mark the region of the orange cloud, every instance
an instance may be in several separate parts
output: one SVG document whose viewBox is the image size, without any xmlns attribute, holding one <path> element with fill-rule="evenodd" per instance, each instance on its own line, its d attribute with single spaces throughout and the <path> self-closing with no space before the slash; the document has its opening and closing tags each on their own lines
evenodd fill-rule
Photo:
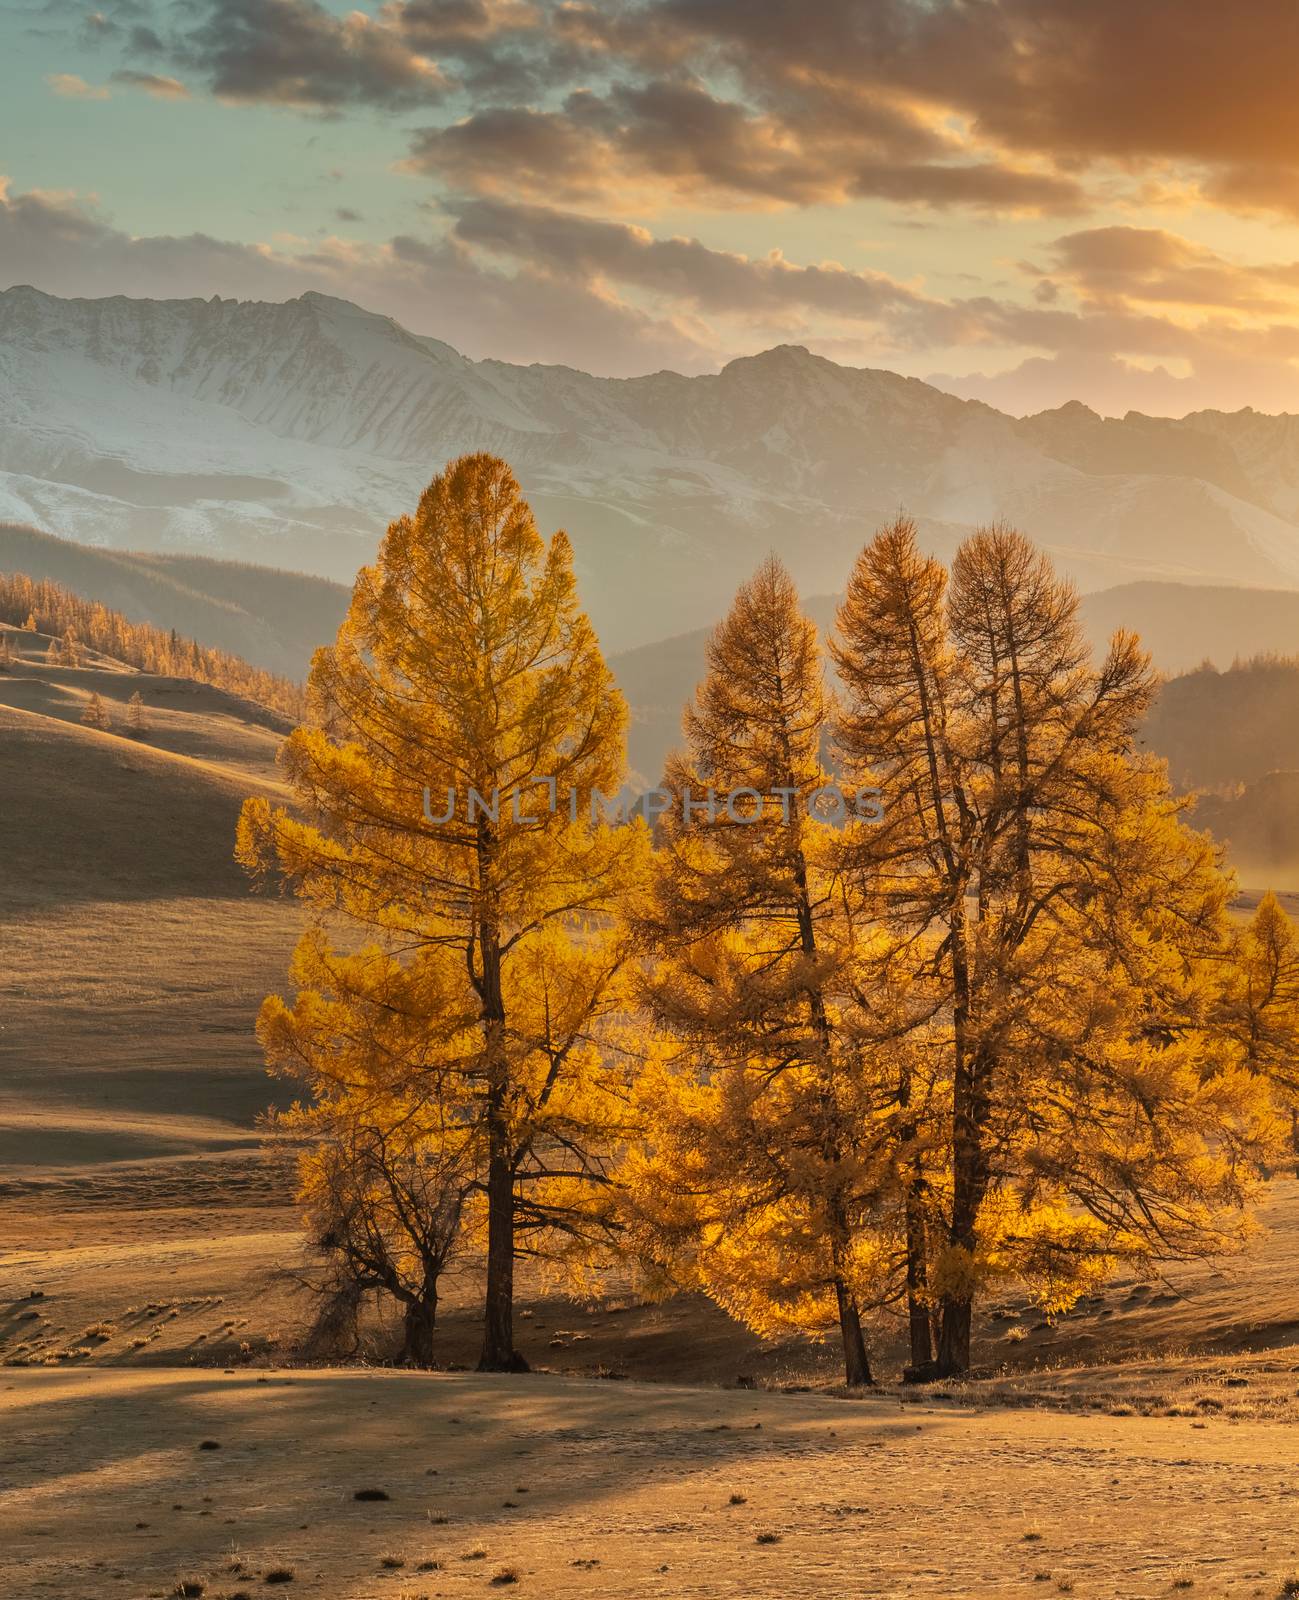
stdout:
<svg viewBox="0 0 1299 1600">
<path fill-rule="evenodd" d="M 189 98 L 190 92 L 186 86 L 176 78 L 154 73 L 123 69 L 112 73 L 112 82 L 140 90 L 156 98 L 173 100 Z"/>
<path fill-rule="evenodd" d="M 47 76 L 46 81 L 54 93 L 62 98 L 104 101 L 111 98 L 110 92 L 106 87 L 90 85 L 80 76 L 69 73 L 58 73 Z"/>
<path fill-rule="evenodd" d="M 1049 269 L 1026 264 L 1026 270 L 1054 290 L 1065 284 L 1087 299 L 1129 301 L 1183 307 L 1226 309 L 1252 316 L 1299 313 L 1299 262 L 1242 263 L 1233 261 L 1204 246 L 1165 229 L 1109 226 L 1075 232 L 1056 239 L 1048 249 L 1052 262 Z"/>
</svg>

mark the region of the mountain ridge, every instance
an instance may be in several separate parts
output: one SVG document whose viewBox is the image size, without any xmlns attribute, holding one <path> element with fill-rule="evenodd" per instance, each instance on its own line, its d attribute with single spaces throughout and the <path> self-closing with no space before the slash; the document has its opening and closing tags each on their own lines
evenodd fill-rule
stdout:
<svg viewBox="0 0 1299 1600">
<path fill-rule="evenodd" d="M 784 558 L 805 593 L 837 591 L 871 529 L 903 508 L 916 517 L 927 546 L 946 557 L 973 525 L 1002 517 L 1023 527 L 1084 590 L 1140 579 L 1299 588 L 1299 417 L 1203 411 L 1182 418 L 1102 417 L 1076 402 L 1021 419 L 882 368 L 843 366 L 794 344 L 736 358 L 715 374 L 598 378 L 572 367 L 471 360 L 440 339 L 410 332 L 393 319 L 315 291 L 288 301 L 61 299 L 24 285 L 0 293 L 0 517 L 114 549 L 197 553 L 296 568 L 348 583 L 393 517 L 411 509 L 422 486 L 451 456 L 480 448 L 511 460 L 544 530 L 565 525 L 573 540 L 584 598 L 611 651 L 703 625 L 722 613 L 735 587 L 771 549 Z"/>
</svg>

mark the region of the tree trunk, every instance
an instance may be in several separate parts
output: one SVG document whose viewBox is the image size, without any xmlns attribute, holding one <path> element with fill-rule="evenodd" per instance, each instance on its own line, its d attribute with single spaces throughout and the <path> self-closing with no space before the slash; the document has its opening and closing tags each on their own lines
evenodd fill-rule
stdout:
<svg viewBox="0 0 1299 1600">
<path fill-rule="evenodd" d="M 485 919 L 479 933 L 482 964 L 481 990 L 487 1094 L 488 1171 L 487 1184 L 488 1240 L 486 1272 L 484 1341 L 478 1371 L 513 1372 L 528 1371 L 528 1365 L 515 1351 L 513 1341 L 513 1279 L 515 1235 L 514 1163 L 507 1106 L 509 1067 L 505 1051 L 505 1009 L 502 982 L 499 931 L 493 920 Z M 480 824 L 479 839 L 480 875 L 488 882 L 495 843 L 486 827 Z"/>
<path fill-rule="evenodd" d="M 927 1293 L 927 1241 L 923 1201 L 925 1182 L 922 1160 L 917 1152 L 911 1159 L 911 1175 L 907 1184 L 905 1199 L 906 1241 L 906 1295 L 908 1315 L 910 1363 L 908 1371 L 911 1381 L 920 1382 L 934 1375 L 933 1351 L 930 1333 L 930 1310 Z M 899 1106 L 905 1109 L 910 1108 L 911 1088 L 909 1075 L 904 1077 L 899 1087 Z M 909 1142 L 914 1141 L 917 1131 L 913 1122 L 907 1122 L 899 1132 Z"/>
<path fill-rule="evenodd" d="M 927 1291 L 927 1247 L 925 1221 L 921 1203 L 924 1181 L 920 1163 L 916 1158 L 906 1193 L 906 1297 L 908 1316 L 910 1362 L 903 1374 L 904 1383 L 926 1383 L 938 1376 L 931 1330 L 931 1308 Z"/>
<path fill-rule="evenodd" d="M 942 1297 L 940 1309 L 941 1316 L 937 1356 L 937 1375 L 944 1378 L 963 1375 L 969 1370 L 972 1317 L 972 1300 L 968 1292 L 961 1294 L 947 1292 Z M 960 1195 L 962 1184 L 958 1181 L 958 1195 L 954 1210 L 953 1224 L 949 1235 L 951 1243 L 973 1257 L 975 1242 L 973 1219 L 974 1214 Z"/>
<path fill-rule="evenodd" d="M 404 1341 L 402 1360 L 405 1365 L 427 1370 L 433 1366 L 434 1333 L 437 1309 L 436 1290 L 421 1298 L 407 1303 L 404 1315 Z"/>
<path fill-rule="evenodd" d="M 836 1280 L 835 1287 L 845 1363 L 845 1380 L 848 1387 L 869 1387 L 874 1385 L 857 1306 L 843 1281 Z"/>
<path fill-rule="evenodd" d="M 951 1134 L 952 1195 L 948 1242 L 974 1261 L 977 1217 L 986 1187 L 986 1158 L 982 1135 L 987 1116 L 985 1062 L 970 1038 L 971 982 L 965 945 L 964 903 L 954 905 L 951 914 L 954 1005 L 954 1059 Z M 944 1378 L 962 1375 L 969 1369 L 972 1304 L 969 1289 L 943 1295 L 937 1357 L 937 1374 Z"/>
<path fill-rule="evenodd" d="M 970 1300 L 946 1296 L 943 1301 L 937 1360 L 938 1376 L 949 1377 L 962 1375 L 969 1370 L 972 1315 L 972 1304 Z"/>
<path fill-rule="evenodd" d="M 933 1367 L 934 1361 L 928 1309 L 912 1290 L 908 1290 L 907 1302 L 908 1308 L 910 1367 L 918 1376 L 927 1372 Z"/>
<path fill-rule="evenodd" d="M 822 1075 L 821 1104 L 826 1123 L 823 1133 L 823 1153 L 827 1161 L 837 1163 L 842 1155 L 835 1131 L 836 1111 L 832 1087 L 832 1032 L 821 989 L 812 987 L 807 990 L 813 1035 L 817 1039 Z M 836 1277 L 835 1288 L 845 1367 L 845 1380 L 848 1387 L 866 1387 L 874 1384 L 862 1330 L 859 1309 L 842 1278 Z M 796 904 L 802 952 L 813 961 L 818 953 L 804 853 L 800 842 L 792 852 L 797 895 Z M 837 1273 L 850 1239 L 843 1194 L 832 1194 L 829 1206 L 834 1267 Z M 793 772 L 785 773 L 786 787 L 792 787 Z M 789 760 L 787 740 L 785 754 Z"/>
<path fill-rule="evenodd" d="M 503 1139 L 494 1127 L 492 1134 L 493 1147 L 490 1155 L 487 1191 L 488 1209 L 488 1239 L 484 1342 L 478 1371 L 525 1372 L 529 1370 L 528 1363 L 514 1350 L 513 1335 L 514 1198 L 513 1166 Z"/>
<path fill-rule="evenodd" d="M 958 1075 L 957 1102 L 953 1142 L 953 1194 L 949 1243 L 963 1252 L 972 1263 L 976 1245 L 976 1220 L 984 1189 L 983 1172 L 984 1157 L 978 1122 L 971 1101 L 974 1093 L 967 1085 L 965 1094 Z M 945 1378 L 962 1375 L 969 1369 L 972 1314 L 971 1290 L 966 1288 L 959 1292 L 943 1294 L 941 1306 L 941 1323 L 937 1356 L 938 1375 Z"/>
</svg>

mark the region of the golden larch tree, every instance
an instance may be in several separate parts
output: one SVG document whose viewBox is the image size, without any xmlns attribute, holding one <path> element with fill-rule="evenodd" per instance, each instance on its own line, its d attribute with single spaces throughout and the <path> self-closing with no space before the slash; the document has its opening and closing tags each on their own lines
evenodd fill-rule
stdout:
<svg viewBox="0 0 1299 1600">
<path fill-rule="evenodd" d="M 1299 935 L 1273 890 L 1264 893 L 1248 925 L 1234 933 L 1231 963 L 1227 969 L 1219 1015 L 1232 1041 L 1238 1061 L 1248 1069 L 1269 1078 L 1290 1121 L 1292 1151 L 1299 1155 Z"/>
<path fill-rule="evenodd" d="M 846 694 L 836 738 L 847 770 L 883 786 L 885 821 L 856 840 L 854 867 L 887 929 L 929 957 L 923 980 L 938 993 L 945 1134 L 922 1181 L 928 1222 L 925 1273 L 938 1315 L 936 1372 L 963 1372 L 969 1365 L 972 1308 L 980 1285 L 1000 1277 L 1025 1281 L 1046 1310 L 1061 1310 L 1118 1258 L 1145 1268 L 1152 1260 L 1230 1248 L 1240 1236 L 1251 1186 L 1276 1130 L 1263 1097 L 1227 1060 L 1210 1012 L 1214 971 L 1225 955 L 1227 883 L 1207 842 L 1184 826 L 1161 768 L 1134 755 L 1135 729 L 1155 690 L 1148 660 L 1131 635 L 1117 634 L 1102 662 L 1093 664 L 1078 622 L 1076 596 L 1025 538 L 1004 526 L 984 530 L 964 542 L 949 573 L 919 550 L 914 526 L 903 518 L 873 539 L 853 569 L 833 651 Z"/>
<path fill-rule="evenodd" d="M 707 673 L 683 719 L 687 748 L 668 765 L 667 788 L 673 804 L 658 826 L 653 891 L 641 927 L 655 962 L 645 987 L 649 1006 L 672 1045 L 643 1082 L 652 1147 L 631 1162 L 631 1186 L 695 1283 L 760 1333 L 838 1327 L 849 1385 L 872 1382 L 862 1314 L 891 1297 L 896 1095 L 871 1040 L 868 1012 L 857 989 L 858 942 L 873 935 L 857 925 L 838 866 L 840 847 L 835 812 L 847 806 L 821 761 L 829 707 L 816 628 L 801 612 L 793 582 L 774 557 L 743 588 L 707 646 Z"/>
<path fill-rule="evenodd" d="M 610 1159 L 626 1130 L 625 1072 L 606 1035 L 623 1011 L 624 947 L 613 914 L 645 848 L 643 826 L 610 826 L 598 801 L 621 783 L 625 711 L 576 594 L 570 545 L 563 532 L 544 542 L 507 464 L 480 453 L 455 460 L 423 492 L 416 512 L 390 525 L 375 566 L 362 570 L 335 645 L 316 654 L 309 679 L 311 718 L 288 739 L 284 764 L 300 806 L 293 814 L 250 800 L 241 821 L 239 852 L 250 868 L 278 867 L 322 918 L 339 914 L 372 934 L 372 943 L 344 958 L 316 930 L 296 1004 L 268 1000 L 261 1025 L 273 1062 L 307 1077 L 336 1116 L 355 1093 L 358 1117 L 397 1117 L 415 1107 L 448 1170 L 471 1169 L 468 1219 L 486 1248 L 483 1370 L 521 1368 L 513 1337 L 514 1262 L 520 1252 L 581 1255 L 599 1233 Z M 330 1003 L 351 1017 L 348 1034 L 316 1023 Z M 394 992 L 399 1025 L 373 1026 Z"/>
</svg>

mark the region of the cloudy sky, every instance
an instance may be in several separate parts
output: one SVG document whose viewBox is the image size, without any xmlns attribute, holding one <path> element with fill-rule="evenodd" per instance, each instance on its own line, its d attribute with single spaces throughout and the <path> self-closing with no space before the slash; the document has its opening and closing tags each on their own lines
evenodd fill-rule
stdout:
<svg viewBox="0 0 1299 1600">
<path fill-rule="evenodd" d="M 662 368 L 701 372 L 775 343 L 799 343 L 847 364 L 892 367 L 1022 413 L 1078 398 L 1102 411 L 1180 414 L 1204 406 L 1299 409 L 1299 7 L 1286 0 L 806 0 L 377 0 L 363 9 L 298 0 L 0 0 L 0 287 L 27 282 L 57 294 L 287 298 L 310 288 L 341 294 L 478 356 L 561 363 L 619 376 Z"/>
</svg>

